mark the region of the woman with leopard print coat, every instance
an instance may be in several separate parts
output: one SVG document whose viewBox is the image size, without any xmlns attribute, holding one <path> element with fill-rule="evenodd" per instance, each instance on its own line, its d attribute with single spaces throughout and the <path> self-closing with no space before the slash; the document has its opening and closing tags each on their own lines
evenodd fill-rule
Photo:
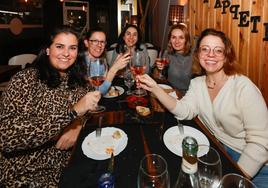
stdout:
<svg viewBox="0 0 268 188">
<path fill-rule="evenodd" d="M 85 69 L 82 54 L 78 48 L 78 34 L 66 25 L 57 29 L 53 32 L 47 45 L 41 50 L 32 67 L 23 70 L 15 75 L 11 80 L 6 91 L 1 95 L 0 103 L 0 187 L 57 187 L 61 170 L 67 165 L 71 152 L 70 148 L 74 145 L 81 128 L 81 121 L 78 117 L 82 116 L 89 110 L 95 110 L 97 104 L 100 98 L 100 92 L 96 91 L 91 91 L 92 88 L 84 78 Z"/>
</svg>

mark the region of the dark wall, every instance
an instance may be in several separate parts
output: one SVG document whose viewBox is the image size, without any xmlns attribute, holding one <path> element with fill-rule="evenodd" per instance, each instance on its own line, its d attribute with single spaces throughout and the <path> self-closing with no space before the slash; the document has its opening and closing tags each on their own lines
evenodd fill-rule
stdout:
<svg viewBox="0 0 268 188">
<path fill-rule="evenodd" d="M 44 37 L 56 26 L 63 24 L 63 16 L 62 3 L 58 0 L 45 0 L 44 2 L 42 11 L 43 15 L 43 28 L 24 28 L 21 34 L 17 35 L 12 34 L 9 28 L 5 29 L 0 29 L 0 64 L 7 64 L 9 59 L 13 56 L 24 53 L 38 53 L 44 41 Z M 95 27 L 101 27 L 106 31 L 107 35 L 108 44 L 114 43 L 117 39 L 117 0 L 88 0 L 89 4 L 89 22 L 90 28 Z M 0 2 L 0 9 L 4 9 L 2 7 L 13 6 L 13 9 L 18 9 L 14 5 L 11 0 L 4 1 L 1 3 L 5 3 L 5 6 L 1 6 Z M 106 20 L 104 24 L 100 22 L 100 16 L 105 16 Z M 12 7 L 11 8 L 8 10 L 12 10 Z"/>
</svg>

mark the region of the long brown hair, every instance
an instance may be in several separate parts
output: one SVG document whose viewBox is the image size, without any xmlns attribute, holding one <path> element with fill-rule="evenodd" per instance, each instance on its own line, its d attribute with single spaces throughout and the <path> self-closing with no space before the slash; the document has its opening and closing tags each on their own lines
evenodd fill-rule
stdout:
<svg viewBox="0 0 268 188">
<path fill-rule="evenodd" d="M 199 55 L 200 51 L 199 52 L 200 46 L 200 44 L 204 37 L 210 35 L 219 37 L 221 39 L 225 46 L 225 55 L 226 61 L 223 66 L 223 69 L 226 75 L 242 74 L 242 70 L 240 66 L 237 61 L 235 51 L 233 45 L 231 41 L 226 35 L 226 34 L 220 31 L 218 31 L 212 28 L 208 28 L 203 31 L 197 41 L 195 51 L 194 49 L 193 60 L 192 73 L 195 75 L 203 75 L 205 74 L 205 70 L 201 67 L 199 59 Z"/>
<path fill-rule="evenodd" d="M 190 34 L 186 26 L 182 24 L 177 24 L 179 25 L 173 25 L 170 29 L 168 35 L 168 44 L 167 49 L 168 53 L 173 54 L 176 52 L 174 48 L 172 46 L 170 41 L 172 32 L 173 30 L 177 29 L 181 30 L 184 34 L 186 41 L 185 40 L 185 45 L 183 55 L 186 55 L 190 53 L 191 49 L 191 41 Z"/>
</svg>

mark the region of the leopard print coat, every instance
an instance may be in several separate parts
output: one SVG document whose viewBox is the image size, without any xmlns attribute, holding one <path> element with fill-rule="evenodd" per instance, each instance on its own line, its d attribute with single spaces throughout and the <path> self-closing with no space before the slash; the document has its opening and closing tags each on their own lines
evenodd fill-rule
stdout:
<svg viewBox="0 0 268 188">
<path fill-rule="evenodd" d="M 65 167 L 70 156 L 70 151 L 64 151 L 56 149 L 55 145 L 56 143 L 53 138 L 57 137 L 63 130 L 67 126 L 71 123 L 71 119 L 69 115 L 69 106 L 77 101 L 82 96 L 92 88 L 78 88 L 72 90 L 67 88 L 67 77 L 58 88 L 54 89 L 49 88 L 37 78 L 37 70 L 30 68 L 20 72 L 13 77 L 7 89 L 2 95 L 0 101 L 0 183 L 8 187 L 57 187 L 61 170 Z"/>
</svg>

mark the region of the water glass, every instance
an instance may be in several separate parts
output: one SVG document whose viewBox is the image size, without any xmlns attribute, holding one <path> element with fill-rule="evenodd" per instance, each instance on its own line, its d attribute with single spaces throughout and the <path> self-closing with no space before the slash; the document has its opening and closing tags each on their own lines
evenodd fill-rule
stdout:
<svg viewBox="0 0 268 188">
<path fill-rule="evenodd" d="M 126 70 L 126 72 L 124 74 L 124 83 L 128 88 L 127 92 L 126 93 L 127 95 L 131 95 L 132 94 L 131 89 L 131 88 L 134 84 L 135 81 L 132 73 L 130 70 Z"/>
<path fill-rule="evenodd" d="M 164 158 L 161 156 L 157 154 L 148 154 L 144 156 L 144 157 L 141 161 L 138 176 L 137 187 L 140 188 L 169 188 L 170 186 L 169 174 L 168 173 L 167 164 Z"/>
<path fill-rule="evenodd" d="M 212 147 L 205 145 L 199 145 L 199 151 L 204 150 L 204 151 L 208 151 L 206 154 L 198 158 L 198 171 L 200 186 L 202 188 L 213 188 L 218 187 L 220 181 L 222 177 L 222 166 L 220 157 L 218 152 Z"/>
<path fill-rule="evenodd" d="M 257 186 L 252 182 L 248 179 L 238 174 L 233 173 L 229 173 L 229 174 L 224 175 L 222 179 L 221 180 L 219 188 L 257 188 Z"/>
</svg>

